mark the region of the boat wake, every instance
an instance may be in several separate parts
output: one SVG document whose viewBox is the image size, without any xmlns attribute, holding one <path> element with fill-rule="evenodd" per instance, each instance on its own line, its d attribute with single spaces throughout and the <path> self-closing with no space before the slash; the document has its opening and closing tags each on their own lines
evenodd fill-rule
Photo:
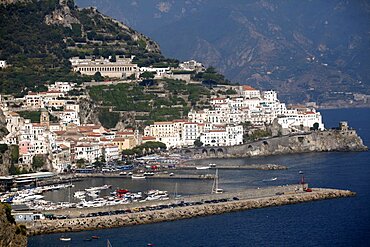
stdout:
<svg viewBox="0 0 370 247">
<path fill-rule="evenodd" d="M 264 182 L 269 182 L 278 180 L 277 179 L 277 177 L 273 177 L 275 178 L 265 179 L 261 180 Z"/>
</svg>

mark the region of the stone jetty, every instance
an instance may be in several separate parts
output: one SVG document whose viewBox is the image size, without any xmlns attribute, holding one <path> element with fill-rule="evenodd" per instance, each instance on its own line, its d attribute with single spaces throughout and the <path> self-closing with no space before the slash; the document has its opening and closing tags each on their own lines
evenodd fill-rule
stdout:
<svg viewBox="0 0 370 247">
<path fill-rule="evenodd" d="M 121 205 L 122 210 L 131 208 L 130 213 L 91 217 L 78 217 L 77 214 L 81 212 L 86 213 L 86 210 L 99 212 L 113 210 L 112 208 L 76 209 L 70 215 L 70 219 L 50 220 L 42 220 L 26 223 L 27 230 L 29 235 L 35 235 L 62 232 L 68 232 L 110 228 L 170 221 L 233 212 L 252 209 L 301 203 L 320 200 L 354 196 L 356 193 L 346 190 L 329 189 L 319 188 L 312 188 L 312 192 L 303 191 L 299 185 L 290 185 L 288 186 L 281 186 L 230 193 L 185 197 L 178 200 L 174 200 L 151 202 L 152 206 L 140 204 L 140 207 L 149 209 L 145 211 L 141 211 L 138 205 Z M 171 205 L 174 201 L 178 202 L 180 200 L 182 206 L 156 209 L 160 205 Z"/>
</svg>

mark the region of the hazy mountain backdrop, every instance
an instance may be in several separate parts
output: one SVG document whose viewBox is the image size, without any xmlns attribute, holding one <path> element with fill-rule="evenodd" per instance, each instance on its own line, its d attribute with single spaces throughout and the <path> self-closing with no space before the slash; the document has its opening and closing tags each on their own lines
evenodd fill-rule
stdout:
<svg viewBox="0 0 370 247">
<path fill-rule="evenodd" d="M 295 1 L 256 1 L 234 0 L 227 1 L 217 0 L 173 0 L 165 1 L 155 0 L 151 1 L 139 0 L 76 0 L 77 5 L 81 7 L 95 6 L 102 12 L 120 20 L 158 42 L 164 55 L 184 60 L 193 58 L 216 68 L 234 82 L 247 83 L 264 89 L 275 88 L 284 99 L 291 102 L 314 101 L 338 106 L 356 101 L 360 98 L 366 103 L 366 94 L 370 95 L 370 4 L 367 0 Z"/>
</svg>

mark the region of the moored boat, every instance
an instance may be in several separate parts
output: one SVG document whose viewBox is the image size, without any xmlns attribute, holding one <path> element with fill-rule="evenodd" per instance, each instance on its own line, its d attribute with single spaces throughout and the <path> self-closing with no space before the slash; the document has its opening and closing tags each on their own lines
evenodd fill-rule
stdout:
<svg viewBox="0 0 370 247">
<path fill-rule="evenodd" d="M 60 239 L 59 237 L 60 241 L 71 241 L 71 238 L 69 237 L 60 237 Z"/>
<path fill-rule="evenodd" d="M 197 170 L 203 170 L 210 169 L 210 167 L 208 166 L 202 166 L 200 167 L 196 167 Z"/>
<path fill-rule="evenodd" d="M 145 179 L 146 177 L 142 174 L 134 174 L 130 177 L 133 179 Z"/>
</svg>

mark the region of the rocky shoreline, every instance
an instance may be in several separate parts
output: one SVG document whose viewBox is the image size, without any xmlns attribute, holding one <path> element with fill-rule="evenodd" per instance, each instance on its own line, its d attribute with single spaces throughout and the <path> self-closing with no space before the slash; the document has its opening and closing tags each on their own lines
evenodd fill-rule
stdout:
<svg viewBox="0 0 370 247">
<path fill-rule="evenodd" d="M 327 199 L 355 196 L 355 193 L 347 190 L 326 189 L 318 188 L 313 188 L 312 192 L 296 191 L 290 189 L 284 193 L 277 193 L 271 196 L 265 196 L 254 198 L 249 198 L 224 202 L 187 206 L 183 207 L 141 212 L 135 212 L 126 214 L 92 217 L 76 218 L 56 220 L 43 220 L 26 223 L 27 231 L 29 236 L 62 232 L 70 232 L 90 230 L 111 228 L 153 223 L 171 221 L 196 217 L 212 215 L 261 208 L 294 204 Z"/>
<path fill-rule="evenodd" d="M 364 151 L 368 150 L 368 147 L 364 145 L 360 136 L 352 129 L 343 130 L 331 129 L 333 130 L 317 131 L 312 131 L 306 133 L 272 137 L 236 146 L 216 147 L 184 148 L 180 151 L 183 155 L 195 160 L 199 159 L 220 158 L 233 158 L 252 157 L 301 153 L 318 152 L 343 152 Z"/>
</svg>

